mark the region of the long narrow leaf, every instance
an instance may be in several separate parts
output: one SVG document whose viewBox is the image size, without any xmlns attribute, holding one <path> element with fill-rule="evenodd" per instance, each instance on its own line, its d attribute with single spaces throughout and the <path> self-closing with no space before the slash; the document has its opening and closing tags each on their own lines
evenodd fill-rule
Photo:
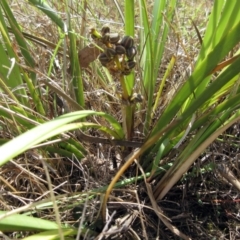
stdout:
<svg viewBox="0 0 240 240">
<path fill-rule="evenodd" d="M 8 216 L 0 220 L 0 230 L 5 232 L 6 231 L 16 231 L 21 230 L 19 231 L 34 230 L 49 230 L 58 229 L 58 227 L 57 223 L 42 219 L 38 218 L 31 217 L 23 215 L 15 214 L 17 215 L 9 216 Z M 5 216 L 3 215 L 7 212 L 0 211 L 0 216 Z"/>
<path fill-rule="evenodd" d="M 8 4 L 5 0 L 2 0 L 1 3 L 7 17 L 13 33 L 14 33 L 16 40 L 17 41 L 20 48 L 22 54 L 24 58 L 26 63 L 29 67 L 34 68 L 35 66 L 35 62 L 32 56 L 29 51 L 24 37 L 20 30 L 20 28 Z M 30 74 L 33 82 L 36 83 L 36 76 L 35 72 L 31 72 Z"/>
<path fill-rule="evenodd" d="M 64 28 L 65 24 L 61 18 L 54 9 L 53 9 L 49 6 L 45 0 L 28 0 L 32 5 L 39 9 L 43 12 L 54 22 L 59 26 L 62 31 L 64 31 Z"/>
<path fill-rule="evenodd" d="M 185 100 L 194 93 L 194 89 L 196 89 L 203 79 L 209 75 L 211 71 L 230 50 L 240 41 L 240 35 L 238 34 L 240 31 L 240 22 L 236 25 L 230 30 L 228 35 L 225 35 L 212 51 L 208 55 L 195 70 L 191 77 L 185 83 L 180 90 L 173 99 L 159 120 L 152 134 L 160 128 L 160 129 L 171 121 L 171 120 L 176 114 L 184 103 Z M 239 73 L 237 65 L 239 62 L 239 60 L 235 60 L 235 64 L 233 63 L 232 65 L 236 66 L 237 69 L 233 69 L 234 74 L 229 73 L 228 79 L 224 79 L 226 81 L 230 79 Z M 211 96 L 215 93 L 212 92 Z M 200 102 L 200 99 L 196 100 Z"/>
<path fill-rule="evenodd" d="M 0 162 L 0 166 L 7 162 L 7 161 L 28 149 L 33 146 L 49 138 L 64 132 L 67 131 L 79 128 L 83 123 L 77 124 L 65 125 L 78 119 L 84 118 L 91 115 L 99 115 L 104 117 L 116 126 L 116 122 L 113 118 L 108 115 L 104 113 L 91 111 L 80 111 L 78 112 L 70 113 L 59 117 L 51 121 L 47 122 L 32 129 L 14 139 L 0 147 L 0 153 L 1 157 Z M 116 131 L 117 134 L 122 132 Z M 11 150 L 14 149 L 14 151 Z"/>
</svg>

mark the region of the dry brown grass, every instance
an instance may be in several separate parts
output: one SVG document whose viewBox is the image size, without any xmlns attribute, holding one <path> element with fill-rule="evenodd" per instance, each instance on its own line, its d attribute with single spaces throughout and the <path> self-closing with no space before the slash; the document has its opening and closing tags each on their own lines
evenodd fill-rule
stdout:
<svg viewBox="0 0 240 240">
<path fill-rule="evenodd" d="M 68 158 L 62 158 L 56 154 L 51 157 L 42 155 L 43 152 L 32 150 L 0 168 L 1 193 L 0 202 L 1 210 L 11 210 L 49 197 L 49 183 L 46 176 L 41 159 L 46 160 L 52 187 L 56 196 L 72 194 L 75 198 L 62 198 L 59 207 L 61 214 L 61 221 L 73 224 L 77 226 L 85 205 L 85 200 L 78 196 L 77 192 L 90 190 L 108 184 L 115 171 L 114 164 L 121 164 L 122 157 L 118 148 L 100 144 L 85 144 L 89 155 L 81 162 Z M 192 172 L 174 187 L 167 196 L 159 204 L 164 212 L 179 229 L 193 239 L 240 239 L 239 227 L 239 193 L 215 168 L 211 173 L 199 168 L 196 162 Z M 203 35 L 212 1 L 202 1 L 198 4 L 194 1 L 181 0 L 173 24 L 174 28 L 169 36 L 164 58 L 159 76 L 159 82 L 172 55 L 177 55 L 177 63 L 170 79 L 165 89 L 165 97 L 167 102 L 171 90 L 175 88 L 183 74 L 193 61 L 197 54 L 200 46 L 197 35 L 191 22 L 191 18 Z M 120 191 L 114 191 L 109 203 L 109 210 L 111 214 L 116 210 L 119 221 L 129 213 L 134 213 L 135 218 L 129 223 L 134 232 L 122 230 L 111 235 L 119 239 L 134 239 L 134 233 L 138 233 L 139 239 L 157 239 L 159 235 L 161 239 L 178 239 L 160 221 L 150 207 L 144 183 L 136 184 Z M 101 0 L 90 3 L 84 20 L 79 12 L 80 4 L 73 1 L 75 8 L 70 8 L 73 19 L 75 31 L 84 34 L 84 37 L 89 37 L 87 33 L 89 26 L 94 25 L 100 28 L 104 22 L 123 33 L 121 17 L 112 1 Z M 101 82 L 94 70 L 83 72 L 86 104 L 88 108 L 109 113 L 121 121 L 120 104 L 115 95 L 115 87 L 114 83 L 108 86 Z M 239 176 L 238 154 L 239 148 L 239 125 L 235 125 L 199 159 L 199 163 L 223 163 L 230 168 L 235 176 Z M 35 36 L 41 36 L 56 44 L 58 40 L 57 29 L 51 21 L 38 11 L 34 10 L 24 1 L 13 1 L 11 6 L 16 18 L 25 31 Z M 53 50 L 29 42 L 38 69 L 43 75 L 47 75 L 50 58 Z M 88 200 L 85 216 L 85 222 L 91 222 L 99 212 L 100 199 Z M 55 220 L 52 209 L 36 210 L 35 216 Z M 63 1 L 51 1 L 53 6 L 65 17 Z M 62 73 L 56 67 L 55 73 L 49 76 L 61 86 Z M 5 122 L 5 128 L 1 134 L 7 136 L 7 126 Z M 141 113 L 138 113 L 139 127 L 141 128 Z M 157 113 L 160 115 L 164 106 L 161 106 Z M 99 135 L 93 131 L 88 133 L 93 136 Z M 91 15 L 91 11 L 95 13 L 96 19 Z M 136 129 L 136 138 L 142 138 L 138 134 Z M 59 56 L 60 66 L 63 59 Z M 53 118 L 50 113 L 48 118 Z M 128 177 L 132 174 L 129 170 Z M 136 74 L 138 80 L 141 77 Z M 152 7 L 151 2 L 148 9 Z M 83 21 L 85 25 L 81 28 Z M 141 88 L 137 84 L 136 88 Z"/>
</svg>

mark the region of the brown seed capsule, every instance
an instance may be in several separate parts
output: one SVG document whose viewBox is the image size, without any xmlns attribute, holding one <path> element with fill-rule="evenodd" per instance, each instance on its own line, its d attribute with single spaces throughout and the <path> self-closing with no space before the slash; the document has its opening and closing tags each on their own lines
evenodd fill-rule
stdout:
<svg viewBox="0 0 240 240">
<path fill-rule="evenodd" d="M 128 75 L 133 71 L 130 69 L 124 69 L 126 70 L 122 71 L 122 74 L 124 75 Z"/>
<path fill-rule="evenodd" d="M 119 43 L 118 42 L 120 39 L 120 37 L 118 33 L 109 33 L 109 42 L 113 44 Z"/>
<path fill-rule="evenodd" d="M 129 60 L 132 60 L 135 56 L 137 52 L 137 51 L 135 46 L 133 46 L 129 48 L 126 50 L 126 55 Z"/>
<path fill-rule="evenodd" d="M 109 59 L 107 55 L 105 54 L 107 53 L 101 53 L 98 58 L 103 66 L 107 66 L 105 65 L 111 61 L 111 59 Z"/>
<path fill-rule="evenodd" d="M 105 53 L 109 59 L 114 58 L 112 57 L 116 55 L 116 53 L 115 49 L 111 48 L 106 48 Z"/>
<path fill-rule="evenodd" d="M 103 38 L 101 39 L 104 44 L 108 44 L 110 40 L 109 33 L 107 33 L 101 37 Z"/>
<path fill-rule="evenodd" d="M 120 55 L 122 54 L 126 54 L 126 49 L 121 45 L 116 45 L 115 50 L 116 53 Z"/>
<path fill-rule="evenodd" d="M 108 33 L 110 33 L 110 29 L 109 26 L 106 25 L 102 27 L 101 32 L 102 36 L 103 36 Z"/>
<path fill-rule="evenodd" d="M 130 102 L 135 103 L 139 103 L 143 101 L 143 96 L 141 94 L 133 93 L 132 97 L 130 98 Z"/>
<path fill-rule="evenodd" d="M 132 37 L 130 36 L 124 36 L 121 41 L 120 44 L 127 49 L 132 47 L 134 45 L 134 41 Z"/>
<path fill-rule="evenodd" d="M 127 61 L 126 68 L 127 69 L 133 69 L 135 66 L 136 64 L 137 63 L 131 60 L 129 61 Z"/>
</svg>

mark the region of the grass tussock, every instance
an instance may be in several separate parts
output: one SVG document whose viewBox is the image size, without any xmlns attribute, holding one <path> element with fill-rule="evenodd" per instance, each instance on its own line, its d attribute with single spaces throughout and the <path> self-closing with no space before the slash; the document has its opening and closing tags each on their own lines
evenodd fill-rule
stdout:
<svg viewBox="0 0 240 240">
<path fill-rule="evenodd" d="M 122 1 L 49 1 L 25 0 L 3 1 L 0 5 L 1 14 L 0 59 L 0 192 L 0 233 L 3 239 L 194 239 L 239 239 L 239 161 L 239 72 L 237 68 L 239 61 L 239 18 L 234 7 L 237 1 L 218 3 L 209 0 L 197 2 L 188 0 L 173 1 Z M 119 33 L 119 41 L 112 43 L 111 34 Z M 131 58 L 127 52 L 131 48 L 137 51 Z M 124 35 L 134 43 L 123 43 Z M 100 30 L 107 24 L 111 32 Z M 123 52 L 115 53 L 119 47 Z"/>
</svg>

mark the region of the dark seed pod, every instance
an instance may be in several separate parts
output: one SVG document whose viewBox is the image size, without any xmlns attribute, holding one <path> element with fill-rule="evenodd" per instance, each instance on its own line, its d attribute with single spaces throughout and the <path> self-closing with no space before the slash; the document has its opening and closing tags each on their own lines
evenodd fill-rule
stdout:
<svg viewBox="0 0 240 240">
<path fill-rule="evenodd" d="M 121 41 L 120 44 L 127 49 L 132 47 L 134 45 L 134 41 L 132 37 L 130 36 L 124 36 Z"/>
<path fill-rule="evenodd" d="M 103 66 L 107 66 L 105 65 L 111 61 L 111 59 L 109 59 L 107 55 L 105 54 L 107 53 L 101 53 L 98 58 L 99 58 L 100 61 Z"/>
<path fill-rule="evenodd" d="M 119 43 L 118 42 L 120 39 L 120 37 L 118 33 L 111 33 L 107 34 L 109 35 L 109 42 L 113 44 Z"/>
<path fill-rule="evenodd" d="M 102 27 L 101 32 L 102 36 L 103 36 L 108 33 L 110 33 L 110 29 L 109 26 L 105 25 L 107 26 L 104 26 Z"/>
<path fill-rule="evenodd" d="M 126 54 L 126 49 L 121 45 L 116 45 L 115 50 L 116 53 L 120 55 L 122 54 Z"/>
<path fill-rule="evenodd" d="M 135 56 L 137 53 L 136 47 L 134 46 L 131 47 L 126 50 L 126 55 L 129 60 L 132 60 Z"/>
<path fill-rule="evenodd" d="M 135 103 L 139 103 L 143 101 L 143 96 L 141 94 L 133 93 L 132 98 L 131 96 L 130 102 Z"/>
<path fill-rule="evenodd" d="M 102 36 L 102 42 L 105 44 L 109 43 L 110 40 L 109 33 L 106 33 L 106 34 Z"/>
<path fill-rule="evenodd" d="M 126 68 L 129 69 L 133 69 L 135 67 L 136 63 L 137 62 L 135 62 L 131 60 L 132 61 L 127 61 L 127 63 Z"/>
<path fill-rule="evenodd" d="M 106 48 L 105 53 L 106 55 L 109 59 L 114 58 L 112 57 L 116 55 L 116 53 L 115 49 L 111 48 Z"/>
<path fill-rule="evenodd" d="M 130 74 L 132 70 L 130 69 L 124 69 L 126 70 L 122 71 L 122 74 L 125 75 L 129 75 Z"/>
</svg>

